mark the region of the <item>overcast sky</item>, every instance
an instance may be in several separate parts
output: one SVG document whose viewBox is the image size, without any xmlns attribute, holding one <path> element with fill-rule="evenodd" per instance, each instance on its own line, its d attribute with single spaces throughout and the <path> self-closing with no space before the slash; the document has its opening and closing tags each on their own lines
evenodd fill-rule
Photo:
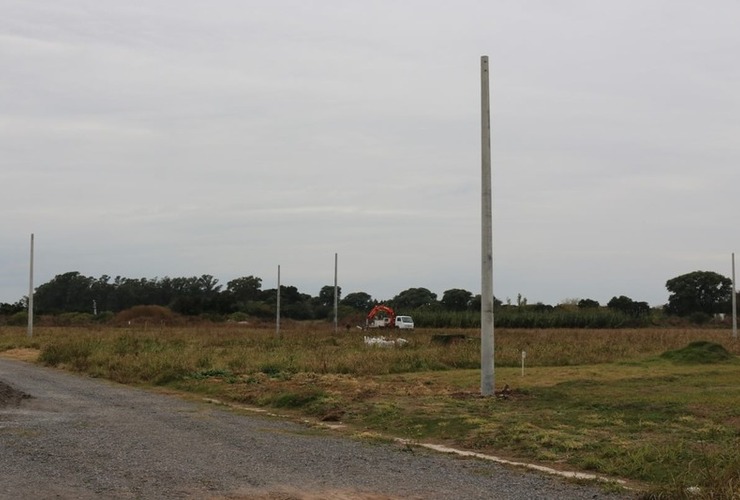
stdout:
<svg viewBox="0 0 740 500">
<path fill-rule="evenodd" d="M 567 299 L 590 298 L 604 303 L 618 294 L 659 306 L 667 302 L 666 280 L 688 272 L 705 269 L 731 277 L 731 253 L 739 248 L 737 189 L 740 177 L 740 2 L 736 0 L 491 1 L 211 0 L 0 0 L 0 302 L 15 302 L 28 293 L 29 235 L 35 233 L 35 282 L 37 286 L 64 272 L 144 278 L 213 275 L 223 283 L 241 276 L 261 276 L 264 289 L 276 287 L 278 264 L 283 282 L 313 296 L 334 280 L 334 254 L 339 253 L 339 282 L 344 294 L 361 290 L 383 301 L 410 287 L 425 287 L 440 295 L 454 287 L 480 293 L 480 56 L 489 55 L 491 76 L 494 219 L 494 291 L 497 298 L 555 304 Z"/>
</svg>

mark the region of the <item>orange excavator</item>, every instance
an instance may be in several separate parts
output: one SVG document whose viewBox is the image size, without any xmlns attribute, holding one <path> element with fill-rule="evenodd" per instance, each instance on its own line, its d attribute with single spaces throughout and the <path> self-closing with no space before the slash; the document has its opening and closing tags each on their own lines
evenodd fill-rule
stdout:
<svg viewBox="0 0 740 500">
<path fill-rule="evenodd" d="M 394 327 L 396 314 L 393 309 L 385 305 L 376 305 L 368 314 L 366 318 L 366 328 L 379 328 Z"/>
<path fill-rule="evenodd" d="M 365 328 L 391 328 L 408 329 L 413 330 L 414 326 L 413 319 L 409 316 L 396 315 L 395 311 L 391 307 L 380 304 L 372 308 L 372 310 L 367 314 Z"/>
</svg>

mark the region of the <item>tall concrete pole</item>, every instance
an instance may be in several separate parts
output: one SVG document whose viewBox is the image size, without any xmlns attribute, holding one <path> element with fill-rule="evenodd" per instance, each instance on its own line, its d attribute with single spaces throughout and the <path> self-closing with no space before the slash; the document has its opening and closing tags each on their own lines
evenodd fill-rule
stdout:
<svg viewBox="0 0 740 500">
<path fill-rule="evenodd" d="M 339 254 L 335 253 L 334 279 L 334 333 L 336 334 L 338 331 L 338 255 Z"/>
<path fill-rule="evenodd" d="M 738 340 L 737 319 L 737 300 L 736 293 L 735 266 L 735 255 L 733 251 L 732 256 L 732 333 L 733 339 Z"/>
<path fill-rule="evenodd" d="M 34 277 L 33 278 L 34 270 L 34 234 L 31 232 L 30 245 L 30 256 L 29 279 L 28 308 L 28 317 L 27 336 L 32 338 L 33 334 L 34 306 L 33 307 L 34 289 L 33 283 Z"/>
<path fill-rule="evenodd" d="M 281 290 L 280 265 L 278 265 L 277 272 L 277 291 L 276 314 L 276 337 L 280 339 L 280 322 Z"/>
<path fill-rule="evenodd" d="M 489 73 L 487 56 L 481 56 L 481 155 L 482 159 L 481 230 L 482 239 L 481 254 L 481 375 L 480 387 L 482 396 L 493 395 L 495 386 L 494 369 L 494 323 L 493 300 L 493 244 L 492 211 L 490 117 Z"/>
</svg>

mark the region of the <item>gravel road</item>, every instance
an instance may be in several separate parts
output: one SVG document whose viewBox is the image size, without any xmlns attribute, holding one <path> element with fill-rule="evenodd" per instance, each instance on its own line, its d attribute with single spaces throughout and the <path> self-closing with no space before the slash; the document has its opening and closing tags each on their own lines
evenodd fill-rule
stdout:
<svg viewBox="0 0 740 500">
<path fill-rule="evenodd" d="M 372 443 L 343 437 L 334 432 L 276 418 L 242 415 L 214 404 L 194 402 L 54 370 L 14 360 L 0 359 L 0 499 L 58 499 L 311 499 L 590 499 L 625 498 L 604 492 L 596 486 L 579 486 L 558 478 L 471 459 L 462 459 L 401 445 Z"/>
</svg>

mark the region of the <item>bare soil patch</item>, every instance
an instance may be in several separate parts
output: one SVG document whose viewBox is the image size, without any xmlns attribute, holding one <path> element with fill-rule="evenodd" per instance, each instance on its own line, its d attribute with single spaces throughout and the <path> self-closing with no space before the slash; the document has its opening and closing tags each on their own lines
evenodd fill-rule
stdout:
<svg viewBox="0 0 740 500">
<path fill-rule="evenodd" d="M 19 406 L 22 400 L 27 399 L 31 397 L 30 395 L 23 392 L 15 389 L 1 381 L 0 382 L 0 408 L 11 406 Z"/>
<path fill-rule="evenodd" d="M 211 500 L 400 500 L 400 497 L 391 496 L 374 493 L 349 490 L 326 490 L 309 492 L 286 488 L 270 491 L 258 491 L 238 493 L 224 497 L 215 497 Z"/>
</svg>

